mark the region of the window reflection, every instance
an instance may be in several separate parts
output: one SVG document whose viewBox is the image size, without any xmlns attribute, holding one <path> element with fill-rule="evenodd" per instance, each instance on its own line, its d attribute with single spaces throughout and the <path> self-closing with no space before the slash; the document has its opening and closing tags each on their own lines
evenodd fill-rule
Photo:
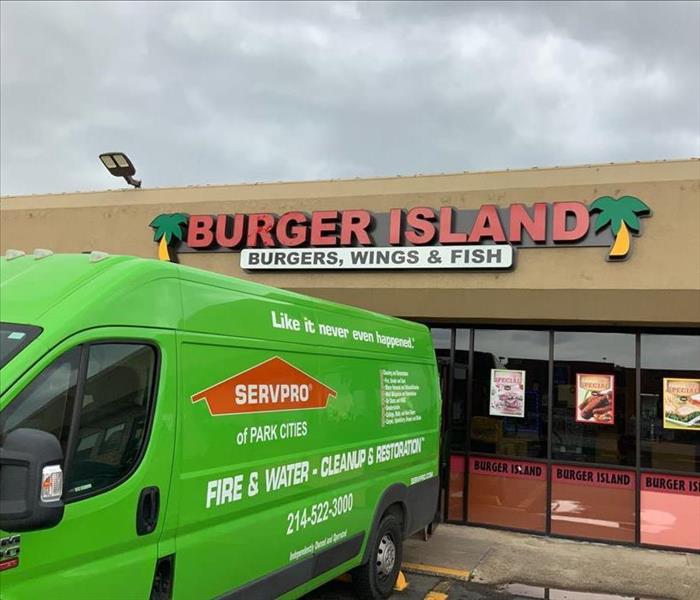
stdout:
<svg viewBox="0 0 700 600">
<path fill-rule="evenodd" d="M 685 425 L 675 421 L 664 421 L 664 379 L 679 379 L 700 380 L 700 336 L 656 335 L 641 335 L 641 467 L 696 473 L 700 472 L 700 443 L 697 438 L 700 433 L 700 422 L 694 425 L 691 420 Z"/>
<path fill-rule="evenodd" d="M 506 456 L 544 458 L 547 454 L 547 394 L 549 333 L 545 331 L 513 330 L 492 330 L 480 329 L 475 331 L 474 379 L 472 399 L 471 448 L 473 452 L 491 453 Z M 493 369 L 525 371 L 524 417 L 498 416 L 492 414 L 491 403 L 491 377 Z"/>
<path fill-rule="evenodd" d="M 452 428 L 453 437 L 455 441 L 452 447 L 463 451 L 466 446 L 467 391 L 469 356 L 470 334 L 470 330 L 466 329 L 457 329 L 455 336 L 454 392 L 452 402 L 452 413 L 453 417 Z"/>
<path fill-rule="evenodd" d="M 635 358 L 635 334 L 627 334 L 587 332 L 554 332 L 553 406 L 552 413 L 552 457 L 556 459 L 592 463 L 634 466 L 636 461 Z M 600 375 L 601 380 L 608 376 L 614 377 L 613 419 L 608 422 L 577 422 L 576 407 L 582 404 L 582 398 L 589 399 L 585 392 L 579 393 L 577 386 L 577 374 Z"/>
<path fill-rule="evenodd" d="M 449 352 L 451 341 L 451 329 L 433 328 L 431 332 L 434 348 L 437 350 L 448 350 Z"/>
</svg>

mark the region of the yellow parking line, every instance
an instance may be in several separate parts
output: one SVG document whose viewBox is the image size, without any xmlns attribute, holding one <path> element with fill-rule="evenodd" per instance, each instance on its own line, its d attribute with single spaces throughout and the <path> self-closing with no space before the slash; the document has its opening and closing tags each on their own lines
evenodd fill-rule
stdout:
<svg viewBox="0 0 700 600">
<path fill-rule="evenodd" d="M 408 572 L 441 576 L 467 581 L 470 577 L 470 573 L 468 570 L 464 570 L 425 564 L 402 562 L 402 568 Z"/>
</svg>

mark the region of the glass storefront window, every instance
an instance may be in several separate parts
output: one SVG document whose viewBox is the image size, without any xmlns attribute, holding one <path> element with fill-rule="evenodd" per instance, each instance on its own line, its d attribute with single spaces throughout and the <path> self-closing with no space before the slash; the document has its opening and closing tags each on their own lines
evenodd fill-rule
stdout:
<svg viewBox="0 0 700 600">
<path fill-rule="evenodd" d="M 640 497 L 640 541 L 645 544 L 700 551 L 700 476 L 700 402 L 700 336 L 642 334 L 640 341 L 640 440 L 641 468 L 653 471 L 642 471 Z M 659 473 L 661 469 L 672 473 Z"/>
<path fill-rule="evenodd" d="M 548 331 L 477 329 L 475 333 L 471 425 L 471 452 L 476 452 L 518 457 L 547 458 L 547 415 L 549 335 Z M 514 416 L 501 416 L 511 411 Z M 518 382 L 524 379 L 524 389 Z"/>
<path fill-rule="evenodd" d="M 642 334 L 641 341 L 641 467 L 693 473 L 700 473 L 700 336 Z"/>
<path fill-rule="evenodd" d="M 635 334 L 584 332 L 554 332 L 553 404 L 552 411 L 552 459 L 559 460 L 626 466 L 636 466 L 635 353 Z"/>
<path fill-rule="evenodd" d="M 688 550 L 700 550 L 700 335 L 511 329 L 491 328 L 445 328 L 433 330 L 444 393 L 443 458 L 444 510 L 448 520 L 597 540 L 616 541 Z"/>
</svg>

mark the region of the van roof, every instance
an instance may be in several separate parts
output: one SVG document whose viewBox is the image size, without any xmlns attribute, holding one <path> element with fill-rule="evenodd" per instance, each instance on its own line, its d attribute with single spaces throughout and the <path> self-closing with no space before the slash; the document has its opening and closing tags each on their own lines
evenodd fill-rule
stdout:
<svg viewBox="0 0 700 600">
<path fill-rule="evenodd" d="M 422 337 L 428 333 L 424 326 L 360 309 L 349 307 L 248 281 L 163 261 L 128 256 L 106 255 L 102 257 L 88 254 L 53 254 L 39 258 L 29 255 L 11 259 L 0 258 L 0 321 L 66 330 L 66 335 L 89 327 L 108 326 L 142 326 L 239 335 L 244 321 L 232 317 L 233 300 L 255 297 L 257 305 L 262 297 L 281 307 L 292 306 L 308 309 L 306 313 L 350 317 L 366 323 L 397 329 Z M 236 305 L 238 317 L 245 313 L 240 308 L 252 309 L 253 304 L 247 302 Z"/>
<path fill-rule="evenodd" d="M 0 258 L 0 294 L 4 300 L 0 304 L 0 321 L 40 325 L 47 314 L 55 307 L 73 295 L 83 298 L 86 306 L 103 300 L 107 292 L 105 274 L 109 271 L 109 279 L 114 283 L 124 278 L 125 272 L 148 271 L 153 277 L 164 272 L 168 265 L 158 265 L 156 261 L 151 261 L 123 256 L 109 256 L 99 261 L 91 261 L 89 254 L 51 254 L 41 257 L 30 255 L 10 259 Z"/>
</svg>

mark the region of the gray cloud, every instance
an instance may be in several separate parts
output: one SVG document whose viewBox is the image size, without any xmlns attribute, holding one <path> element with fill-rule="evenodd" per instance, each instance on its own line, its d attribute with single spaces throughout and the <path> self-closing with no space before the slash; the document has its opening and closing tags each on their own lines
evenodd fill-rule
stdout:
<svg viewBox="0 0 700 600">
<path fill-rule="evenodd" d="M 549 2 L 497 3 L 272 3 L 59 3 L 3 2 L 1 7 L 0 190 L 3 195 L 97 189 L 120 186 L 96 161 L 100 151 L 119 149 L 130 154 L 146 187 L 159 186 L 390 175 L 700 156 L 700 3 Z"/>
</svg>

